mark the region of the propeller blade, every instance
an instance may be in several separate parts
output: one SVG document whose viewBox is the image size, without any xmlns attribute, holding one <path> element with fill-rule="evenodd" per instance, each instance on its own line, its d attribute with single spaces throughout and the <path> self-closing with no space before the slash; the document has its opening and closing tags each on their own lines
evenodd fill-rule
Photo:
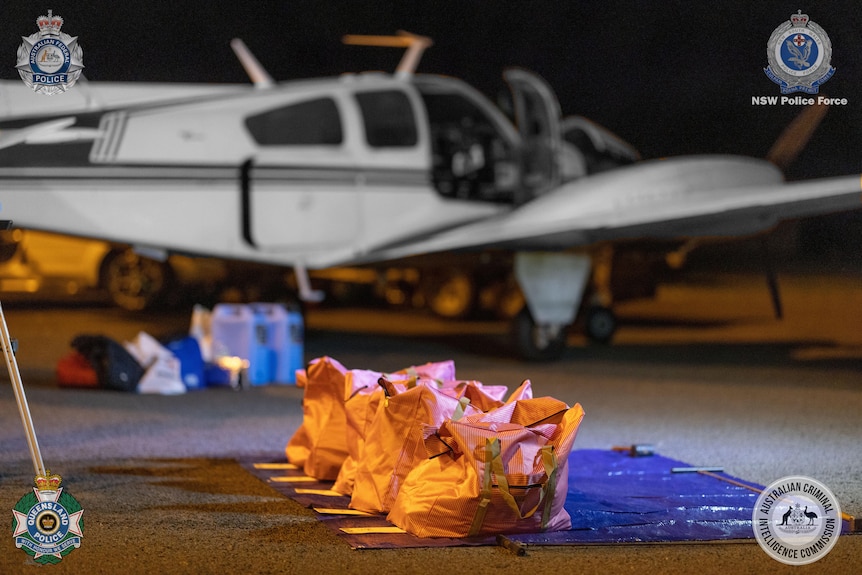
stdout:
<svg viewBox="0 0 862 575">
<path fill-rule="evenodd" d="M 230 45 L 255 87 L 264 89 L 273 86 L 275 82 L 269 74 L 242 40 L 238 38 L 231 40 Z"/>
<path fill-rule="evenodd" d="M 784 171 L 792 164 L 807 145 L 828 110 L 828 104 L 813 104 L 805 107 L 801 113 L 787 126 L 766 155 L 766 159 Z"/>
<path fill-rule="evenodd" d="M 354 45 L 407 48 L 395 71 L 396 75 L 402 77 L 408 77 L 414 73 L 424 51 L 434 44 L 431 38 L 399 30 L 397 36 L 365 35 L 346 35 L 342 38 L 343 44 Z"/>
</svg>

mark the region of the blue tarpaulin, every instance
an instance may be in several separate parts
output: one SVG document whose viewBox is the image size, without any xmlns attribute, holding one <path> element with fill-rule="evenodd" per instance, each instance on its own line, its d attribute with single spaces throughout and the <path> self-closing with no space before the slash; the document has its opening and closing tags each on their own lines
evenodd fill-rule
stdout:
<svg viewBox="0 0 862 575">
<path fill-rule="evenodd" d="M 572 519 L 571 531 L 527 535 L 511 535 L 510 539 L 530 544 L 611 543 L 701 541 L 754 538 L 751 520 L 757 492 L 741 485 L 748 485 L 758 490 L 760 486 L 720 473 L 707 475 L 694 472 L 674 473 L 672 468 L 688 468 L 689 464 L 658 455 L 634 457 L 619 452 L 599 450 L 579 450 L 571 453 L 569 461 L 569 487 L 565 506 Z"/>
<path fill-rule="evenodd" d="M 626 453 L 602 450 L 575 450 L 569 456 L 569 485 L 565 506 L 572 519 L 572 530 L 543 533 L 508 535 L 505 540 L 530 545 L 620 544 L 657 542 L 710 541 L 754 539 L 751 519 L 760 486 L 722 473 L 673 473 L 674 468 L 692 467 L 686 463 L 657 455 L 633 457 Z M 462 538 L 421 538 L 405 533 L 378 532 L 390 526 L 384 515 L 348 516 L 349 497 L 326 493 L 333 483 L 305 479 L 301 470 L 249 463 L 244 467 L 280 492 L 305 506 L 325 511 L 317 516 L 356 548 L 395 548 L 498 544 L 496 537 Z"/>
</svg>

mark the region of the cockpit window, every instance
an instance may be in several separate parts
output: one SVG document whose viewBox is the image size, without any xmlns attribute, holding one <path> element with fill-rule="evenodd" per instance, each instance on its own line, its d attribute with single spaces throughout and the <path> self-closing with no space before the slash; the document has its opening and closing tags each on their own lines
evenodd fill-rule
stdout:
<svg viewBox="0 0 862 575">
<path fill-rule="evenodd" d="M 373 91 L 356 93 L 355 97 L 362 113 L 368 144 L 373 147 L 412 147 L 418 143 L 418 137 L 414 114 L 409 100 L 405 93 L 395 90 Z"/>
<path fill-rule="evenodd" d="M 341 120 L 336 103 L 330 98 L 321 98 L 297 103 L 267 111 L 247 118 L 245 122 L 249 131 L 258 144 L 268 146 L 337 145 L 341 145 L 343 139 Z"/>
</svg>

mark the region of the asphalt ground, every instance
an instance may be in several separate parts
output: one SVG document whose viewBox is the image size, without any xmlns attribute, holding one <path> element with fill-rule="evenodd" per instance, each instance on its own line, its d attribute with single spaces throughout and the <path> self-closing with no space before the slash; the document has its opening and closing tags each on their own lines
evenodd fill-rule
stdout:
<svg viewBox="0 0 862 575">
<path fill-rule="evenodd" d="M 238 460 L 278 458 L 301 420 L 301 390 L 288 386 L 263 386 L 238 392 L 216 388 L 172 397 L 57 388 L 53 368 L 77 333 L 101 333 L 119 340 L 132 339 L 140 329 L 158 337 L 187 330 L 190 311 L 132 316 L 100 305 L 3 304 L 9 329 L 20 342 L 18 360 L 46 466 L 64 477 L 64 485 L 84 507 L 84 543 L 55 566 L 39 566 L 15 546 L 10 531 L 0 545 L 0 573 L 9 575 L 45 569 L 58 573 L 472 573 L 782 573 L 856 573 L 862 554 L 862 536 L 843 536 L 828 555 L 814 564 L 794 568 L 771 559 L 755 542 L 529 547 L 524 557 L 498 547 L 379 550 L 354 550 L 305 510 L 241 469 Z M 710 275 L 661 288 L 655 301 L 623 303 L 617 310 L 624 323 L 613 346 L 592 346 L 575 333 L 561 361 L 546 364 L 520 363 L 505 348 L 506 325 L 495 322 L 443 322 L 420 312 L 325 308 L 308 312 L 307 357 L 330 355 L 350 367 L 387 371 L 426 361 L 455 359 L 459 377 L 513 386 L 530 377 L 536 393 L 583 404 L 587 414 L 574 448 L 600 448 L 639 442 L 653 443 L 661 454 L 697 465 L 721 465 L 730 474 L 763 484 L 788 475 L 810 475 L 830 487 L 847 513 L 862 516 L 862 464 L 859 425 L 862 403 L 862 274 L 846 272 L 782 277 L 785 319 L 776 322 L 760 275 Z M 11 387 L 5 375 L 0 390 L 0 496 L 9 510 L 32 487 L 33 471 Z"/>
</svg>

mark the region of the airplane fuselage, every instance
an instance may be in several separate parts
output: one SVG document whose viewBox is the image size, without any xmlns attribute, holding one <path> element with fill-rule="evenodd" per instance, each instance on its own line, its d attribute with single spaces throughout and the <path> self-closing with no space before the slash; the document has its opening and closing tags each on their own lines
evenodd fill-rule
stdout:
<svg viewBox="0 0 862 575">
<path fill-rule="evenodd" d="M 859 175 L 784 184 L 779 170 L 767 161 L 733 156 L 697 156 L 640 162 L 636 151 L 604 129 L 578 119 L 563 121 L 555 94 L 540 78 L 524 70 L 508 70 L 504 77 L 512 89 L 516 124 L 468 84 L 443 76 L 363 74 L 252 87 L 226 86 L 83 85 L 68 99 L 38 100 L 20 83 L 0 82 L 0 219 L 12 219 L 20 227 L 98 238 L 145 248 L 294 266 L 302 293 L 310 294 L 305 269 L 367 263 L 456 250 L 504 249 L 515 252 L 513 268 L 527 305 L 515 321 L 519 349 L 536 358 L 558 354 L 565 342 L 564 326 L 573 321 L 591 273 L 591 249 L 624 239 L 675 239 L 747 235 L 770 228 L 783 219 L 859 208 Z M 602 328 L 596 339 L 607 340 L 612 332 Z"/>
<path fill-rule="evenodd" d="M 84 101 L 79 109 L 57 109 L 55 118 L 75 114 L 76 125 L 58 133 L 35 136 L 25 144 L 0 150 L 0 172 L 2 211 L 19 225 L 148 246 L 161 246 L 176 251 L 287 264 L 299 261 L 314 268 L 347 262 L 382 247 L 506 211 L 512 206 L 505 193 L 514 187 L 513 176 L 499 170 L 505 161 L 516 170 L 512 156 L 518 136 L 504 117 L 472 89 L 457 80 L 433 78 L 415 84 L 380 75 L 363 75 L 285 84 L 266 91 L 239 88 L 221 89 L 207 97 L 166 94 L 158 101 L 121 107 L 122 97 L 106 97 L 119 107 L 90 111 Z M 456 122 L 470 123 L 477 131 L 472 150 L 474 165 L 465 167 L 471 148 L 446 148 L 445 137 L 464 138 Z M 26 125 L 26 115 L 3 123 L 15 127 Z M 461 162 L 460 173 L 451 173 L 457 157 Z M 429 123 L 428 109 L 438 115 Z"/>
</svg>

